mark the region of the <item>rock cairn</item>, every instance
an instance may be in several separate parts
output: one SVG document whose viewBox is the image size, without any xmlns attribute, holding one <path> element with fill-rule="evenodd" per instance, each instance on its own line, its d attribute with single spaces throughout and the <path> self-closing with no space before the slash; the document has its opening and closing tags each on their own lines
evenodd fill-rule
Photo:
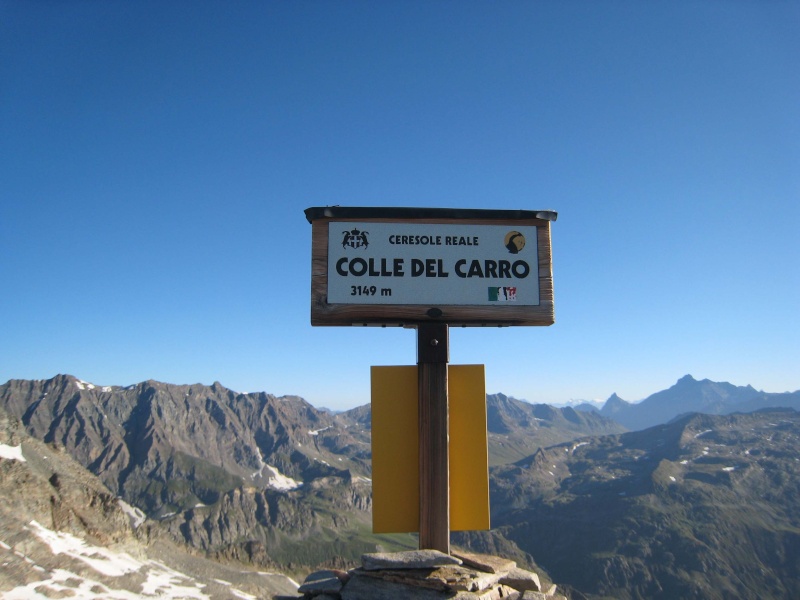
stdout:
<svg viewBox="0 0 800 600">
<path fill-rule="evenodd" d="M 314 572 L 308 576 L 298 590 L 304 600 L 567 600 L 557 593 L 555 584 L 543 592 L 538 574 L 518 568 L 515 562 L 494 556 L 460 553 L 449 555 L 433 550 L 421 550 L 393 553 L 375 553 L 362 555 L 362 567 L 348 571 L 328 570 Z M 298 597 L 281 596 L 275 600 L 297 600 Z"/>
</svg>

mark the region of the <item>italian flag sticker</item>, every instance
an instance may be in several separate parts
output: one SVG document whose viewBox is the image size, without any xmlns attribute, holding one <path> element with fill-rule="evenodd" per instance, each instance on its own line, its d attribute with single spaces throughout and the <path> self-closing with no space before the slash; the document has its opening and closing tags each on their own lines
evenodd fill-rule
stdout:
<svg viewBox="0 0 800 600">
<path fill-rule="evenodd" d="M 516 287 L 488 287 L 488 300 L 494 302 L 516 301 Z"/>
</svg>

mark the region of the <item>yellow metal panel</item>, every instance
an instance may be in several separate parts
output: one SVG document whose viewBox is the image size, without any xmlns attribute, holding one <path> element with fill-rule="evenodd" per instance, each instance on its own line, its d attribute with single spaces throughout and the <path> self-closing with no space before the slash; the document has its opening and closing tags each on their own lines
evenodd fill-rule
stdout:
<svg viewBox="0 0 800 600">
<path fill-rule="evenodd" d="M 487 420 L 484 365 L 451 365 L 448 370 L 450 478 L 450 531 L 477 530 L 488 530 L 490 526 L 489 501 Z"/>
<path fill-rule="evenodd" d="M 371 371 L 373 518 L 373 532 L 378 533 L 415 532 L 419 530 L 419 443 L 417 366 L 402 366 L 386 367 L 372 366 Z"/>
<path fill-rule="evenodd" d="M 416 365 L 391 367 L 371 367 L 372 401 L 373 530 L 376 534 L 419 531 L 419 468 L 418 385 Z M 450 432 L 450 530 L 489 530 L 488 457 L 484 366 L 480 365 L 449 365 L 448 372 Z"/>
</svg>

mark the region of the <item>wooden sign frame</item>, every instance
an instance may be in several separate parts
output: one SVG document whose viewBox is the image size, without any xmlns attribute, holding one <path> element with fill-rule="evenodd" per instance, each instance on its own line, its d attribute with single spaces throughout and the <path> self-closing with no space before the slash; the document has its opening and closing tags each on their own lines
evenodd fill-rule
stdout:
<svg viewBox="0 0 800 600">
<path fill-rule="evenodd" d="M 317 326 L 367 325 L 415 327 L 421 323 L 444 323 L 454 326 L 548 326 L 554 323 L 554 304 L 550 226 L 558 215 L 553 211 L 495 210 L 461 209 L 366 207 L 334 207 L 311 207 L 305 211 L 306 218 L 312 225 L 311 310 L 311 325 Z M 329 303 L 328 260 L 329 256 L 329 224 L 334 222 L 423 225 L 432 229 L 439 225 L 475 226 L 477 232 L 481 226 L 528 227 L 535 227 L 538 271 L 538 304 L 525 305 L 506 302 L 493 305 L 461 305 L 457 297 L 446 303 L 412 304 Z"/>
</svg>

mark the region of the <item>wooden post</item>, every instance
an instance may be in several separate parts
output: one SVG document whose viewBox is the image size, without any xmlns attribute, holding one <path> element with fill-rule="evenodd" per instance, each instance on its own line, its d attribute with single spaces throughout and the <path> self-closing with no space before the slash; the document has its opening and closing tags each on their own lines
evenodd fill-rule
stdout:
<svg viewBox="0 0 800 600">
<path fill-rule="evenodd" d="M 419 436 L 420 510 L 419 537 L 419 548 L 437 550 L 449 554 L 450 550 L 449 477 L 449 419 L 447 385 L 447 369 L 449 358 L 449 339 L 448 325 L 443 322 L 418 325 Z"/>
</svg>

